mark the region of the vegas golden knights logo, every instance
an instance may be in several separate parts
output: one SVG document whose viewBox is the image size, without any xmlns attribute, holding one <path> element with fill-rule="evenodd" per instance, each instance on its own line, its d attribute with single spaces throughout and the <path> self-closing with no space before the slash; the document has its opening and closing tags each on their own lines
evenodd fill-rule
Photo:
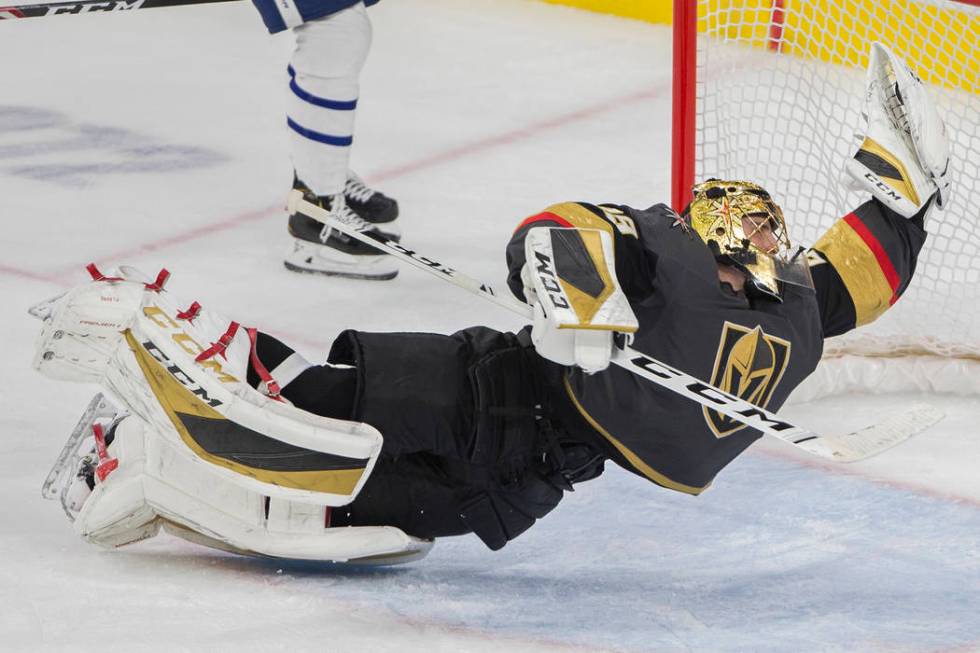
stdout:
<svg viewBox="0 0 980 653">
<path fill-rule="evenodd" d="M 726 321 L 717 354 L 711 382 L 721 389 L 763 408 L 767 406 L 775 389 L 782 377 L 788 363 L 791 346 L 790 342 L 764 333 L 760 326 L 752 329 Z M 705 420 L 718 438 L 724 437 L 743 429 L 745 425 L 713 410 L 704 407 Z"/>
</svg>

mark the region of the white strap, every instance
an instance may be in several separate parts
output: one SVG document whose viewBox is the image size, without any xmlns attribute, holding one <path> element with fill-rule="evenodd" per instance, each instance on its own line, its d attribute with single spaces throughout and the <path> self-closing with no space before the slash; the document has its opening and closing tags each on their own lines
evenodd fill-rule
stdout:
<svg viewBox="0 0 980 653">
<path fill-rule="evenodd" d="M 298 353 L 294 352 L 277 366 L 272 370 L 270 370 L 270 374 L 275 381 L 279 384 L 280 389 L 284 389 L 287 386 L 306 370 L 313 365 Z"/>
</svg>

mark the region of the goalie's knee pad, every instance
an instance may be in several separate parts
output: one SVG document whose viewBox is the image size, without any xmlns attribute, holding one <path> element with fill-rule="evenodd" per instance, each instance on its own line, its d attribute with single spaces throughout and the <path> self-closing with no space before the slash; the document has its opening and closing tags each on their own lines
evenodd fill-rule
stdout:
<svg viewBox="0 0 980 653">
<path fill-rule="evenodd" d="M 935 195 L 936 205 L 942 208 L 949 201 L 950 189 L 949 153 L 945 127 L 923 84 L 902 60 L 882 44 L 876 43 L 872 45 L 868 74 L 866 102 L 866 133 L 856 153 L 846 164 L 846 170 L 856 187 L 865 189 L 891 209 L 908 218 L 914 217 Z"/>
</svg>

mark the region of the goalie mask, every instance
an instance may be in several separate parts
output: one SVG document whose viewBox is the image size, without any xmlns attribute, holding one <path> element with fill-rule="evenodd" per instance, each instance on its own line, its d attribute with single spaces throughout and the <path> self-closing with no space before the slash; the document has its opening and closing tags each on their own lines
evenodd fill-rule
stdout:
<svg viewBox="0 0 980 653">
<path fill-rule="evenodd" d="M 794 249 L 788 235 L 784 217 L 780 208 L 763 188 L 750 182 L 710 179 L 693 187 L 693 199 L 685 212 L 691 227 L 710 248 L 719 262 L 734 266 L 747 276 L 746 289 L 781 301 L 780 282 L 814 288 L 803 248 Z"/>
</svg>

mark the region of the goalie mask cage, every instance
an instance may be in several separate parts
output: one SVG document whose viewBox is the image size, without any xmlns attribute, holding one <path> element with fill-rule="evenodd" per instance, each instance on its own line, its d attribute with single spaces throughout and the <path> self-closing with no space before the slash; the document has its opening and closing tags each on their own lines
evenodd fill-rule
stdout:
<svg viewBox="0 0 980 653">
<path fill-rule="evenodd" d="M 925 227 L 929 233 L 912 285 L 899 302 L 874 323 L 826 343 L 826 357 L 895 357 L 924 356 L 962 362 L 978 387 L 980 352 L 980 43 L 980 0 L 674 0 L 674 45 L 672 203 L 678 210 L 688 203 L 693 182 L 710 177 L 742 179 L 762 184 L 783 208 L 794 244 L 812 245 L 831 224 L 870 196 L 843 187 L 843 165 L 856 149 L 863 121 L 865 74 L 871 42 L 881 41 L 907 62 L 927 84 L 949 131 L 953 187 L 951 205 L 943 212 L 934 210 Z"/>
</svg>

